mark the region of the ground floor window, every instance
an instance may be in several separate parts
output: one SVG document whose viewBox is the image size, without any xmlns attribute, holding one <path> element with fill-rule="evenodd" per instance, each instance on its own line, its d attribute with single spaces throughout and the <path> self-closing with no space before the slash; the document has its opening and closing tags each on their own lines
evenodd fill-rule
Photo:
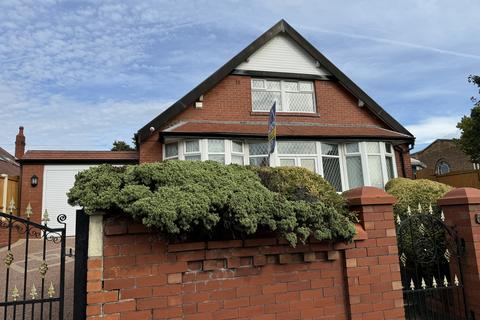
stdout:
<svg viewBox="0 0 480 320">
<path fill-rule="evenodd" d="M 386 182 L 397 176 L 395 159 L 392 144 L 379 141 L 359 142 L 346 142 L 342 143 L 315 141 L 278 141 L 275 151 L 268 160 L 268 145 L 266 141 L 258 140 L 203 139 L 187 139 L 167 142 L 164 147 L 164 159 L 197 160 L 211 160 L 226 164 L 236 164 L 243 165 L 248 164 L 258 166 L 292 166 L 303 167 L 321 175 L 335 187 L 338 192 L 365 185 L 383 188 Z"/>
</svg>

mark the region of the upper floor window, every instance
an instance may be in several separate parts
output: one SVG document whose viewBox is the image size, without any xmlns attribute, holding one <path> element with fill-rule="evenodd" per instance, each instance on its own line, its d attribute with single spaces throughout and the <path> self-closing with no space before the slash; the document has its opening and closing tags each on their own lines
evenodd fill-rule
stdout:
<svg viewBox="0 0 480 320">
<path fill-rule="evenodd" d="M 309 81 L 282 80 L 253 78 L 251 83 L 252 89 L 252 110 L 258 112 L 268 112 L 271 108 L 274 102 L 276 102 L 277 112 L 315 113 L 315 106 L 314 87 L 313 82 Z"/>
<path fill-rule="evenodd" d="M 450 172 L 450 166 L 446 161 L 442 160 L 438 162 L 436 168 L 436 172 L 439 176 L 440 175 L 446 174 Z"/>
</svg>

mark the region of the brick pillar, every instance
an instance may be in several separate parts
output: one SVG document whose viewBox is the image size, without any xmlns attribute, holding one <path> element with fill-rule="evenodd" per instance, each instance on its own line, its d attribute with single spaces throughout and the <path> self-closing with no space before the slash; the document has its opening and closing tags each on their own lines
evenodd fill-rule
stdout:
<svg viewBox="0 0 480 320">
<path fill-rule="evenodd" d="M 352 320 L 359 319 L 404 319 L 404 308 L 399 260 L 393 211 L 394 197 L 388 194 L 383 190 L 372 187 L 363 187 L 346 191 L 345 196 L 351 211 L 358 212 L 360 221 L 367 234 L 366 239 L 362 241 L 355 241 L 355 247 L 345 250 L 346 262 L 346 273 L 350 312 Z"/>
<path fill-rule="evenodd" d="M 465 294 L 469 311 L 470 313 L 475 315 L 475 319 L 480 319 L 480 190 L 473 188 L 457 188 L 447 193 L 443 198 L 439 200 L 439 204 L 442 208 L 445 216 L 445 223 L 450 226 L 455 226 L 459 236 L 465 241 L 465 257 L 463 261 L 464 281 Z"/>
</svg>

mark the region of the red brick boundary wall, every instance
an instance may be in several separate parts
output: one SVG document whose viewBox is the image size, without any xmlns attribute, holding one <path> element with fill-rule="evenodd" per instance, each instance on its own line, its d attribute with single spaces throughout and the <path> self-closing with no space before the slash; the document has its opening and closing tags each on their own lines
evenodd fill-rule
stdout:
<svg viewBox="0 0 480 320">
<path fill-rule="evenodd" d="M 313 242 L 293 248 L 281 240 L 273 238 L 170 244 L 140 225 L 114 217 L 105 220 L 103 232 L 103 255 L 99 257 L 90 256 L 88 263 L 87 302 L 87 319 L 199 319 L 203 320 L 240 319 L 272 320 L 277 319 L 403 319 L 403 304 L 392 209 L 393 199 L 381 190 L 373 188 L 363 188 L 349 191 L 347 198 L 353 207 L 360 212 L 361 224 L 357 226 L 358 234 L 353 244 Z"/>
<path fill-rule="evenodd" d="M 451 226 L 455 226 L 459 236 L 464 239 L 465 243 L 464 278 L 465 297 L 471 314 L 475 316 L 475 319 L 480 319 L 480 218 L 476 218 L 480 215 L 480 190 L 472 188 L 457 188 L 446 194 L 439 202 L 442 207 L 445 217 L 445 223 Z"/>
</svg>

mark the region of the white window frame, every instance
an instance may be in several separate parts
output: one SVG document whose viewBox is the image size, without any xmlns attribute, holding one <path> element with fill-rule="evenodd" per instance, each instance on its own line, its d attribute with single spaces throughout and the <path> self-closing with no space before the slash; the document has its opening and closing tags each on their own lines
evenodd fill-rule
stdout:
<svg viewBox="0 0 480 320">
<path fill-rule="evenodd" d="M 278 92 L 278 90 L 266 90 L 266 81 L 280 81 L 281 110 L 277 105 L 276 113 L 289 113 L 310 114 L 314 114 L 317 112 L 317 108 L 315 92 L 315 85 L 314 81 L 304 80 L 287 79 L 263 78 L 252 78 L 251 81 L 252 108 L 252 112 L 257 112 L 261 113 L 268 112 L 268 110 L 254 110 L 253 101 L 253 95 L 255 91 L 264 92 Z M 311 93 L 312 95 L 313 111 L 296 111 L 286 110 L 287 106 L 289 109 L 288 100 L 285 93 Z M 285 82 L 296 82 L 298 85 L 299 91 L 288 91 L 285 87 Z M 307 83 L 311 84 L 312 91 L 300 91 L 300 83 Z M 264 89 L 253 88 L 253 80 L 258 81 L 264 81 Z"/>
<path fill-rule="evenodd" d="M 294 159 L 296 166 L 301 166 L 300 159 L 315 159 L 316 172 L 324 177 L 323 166 L 323 157 L 339 158 L 341 183 L 342 191 L 349 190 L 348 173 L 346 162 L 347 156 L 356 156 L 360 155 L 361 159 L 364 184 L 366 186 L 372 186 L 369 170 L 368 161 L 368 155 L 379 155 L 381 160 L 381 167 L 384 184 L 388 182 L 388 173 L 386 157 L 392 157 L 394 179 L 398 176 L 396 159 L 394 150 L 391 144 L 391 153 L 386 153 L 386 142 L 378 141 L 368 141 L 379 143 L 380 148 L 379 153 L 367 153 L 367 141 L 344 141 L 340 142 L 332 141 L 315 141 L 316 154 L 278 154 L 278 144 L 270 158 L 270 166 L 275 167 L 280 166 L 280 159 Z M 249 151 L 249 147 L 250 143 L 266 143 L 266 141 L 238 139 L 226 139 L 210 138 L 216 140 L 223 140 L 225 145 L 225 152 L 208 152 L 208 138 L 196 139 L 189 138 L 165 143 L 163 149 L 163 160 L 169 160 L 174 159 L 185 160 L 185 156 L 192 155 L 198 155 L 198 152 L 186 153 L 186 141 L 199 140 L 200 154 L 201 161 L 208 160 L 209 154 L 220 154 L 225 156 L 225 164 L 232 164 L 232 155 L 243 156 L 244 165 L 249 165 L 251 157 L 255 158 L 266 157 L 269 155 L 256 155 L 250 156 Z M 334 144 L 338 146 L 338 155 L 322 155 L 323 144 Z M 178 149 L 178 156 L 166 158 L 166 145 L 171 143 L 177 143 Z M 360 152 L 347 154 L 346 148 L 347 143 L 358 143 Z M 242 142 L 243 153 L 233 151 L 233 141 Z M 310 140 L 283 140 L 291 142 L 304 142 Z"/>
<path fill-rule="evenodd" d="M 297 167 L 301 167 L 301 161 L 304 159 L 315 160 L 315 171 L 317 174 L 319 170 L 318 153 L 318 145 L 315 141 L 299 140 L 285 140 L 283 141 L 278 141 L 275 150 L 276 164 L 277 162 L 279 167 L 281 164 L 281 160 L 294 160 L 295 166 Z M 315 146 L 315 153 L 297 154 L 287 154 L 289 153 L 282 154 L 278 153 L 278 148 L 280 142 L 291 142 L 295 143 L 306 142 L 313 142 Z"/>
</svg>

